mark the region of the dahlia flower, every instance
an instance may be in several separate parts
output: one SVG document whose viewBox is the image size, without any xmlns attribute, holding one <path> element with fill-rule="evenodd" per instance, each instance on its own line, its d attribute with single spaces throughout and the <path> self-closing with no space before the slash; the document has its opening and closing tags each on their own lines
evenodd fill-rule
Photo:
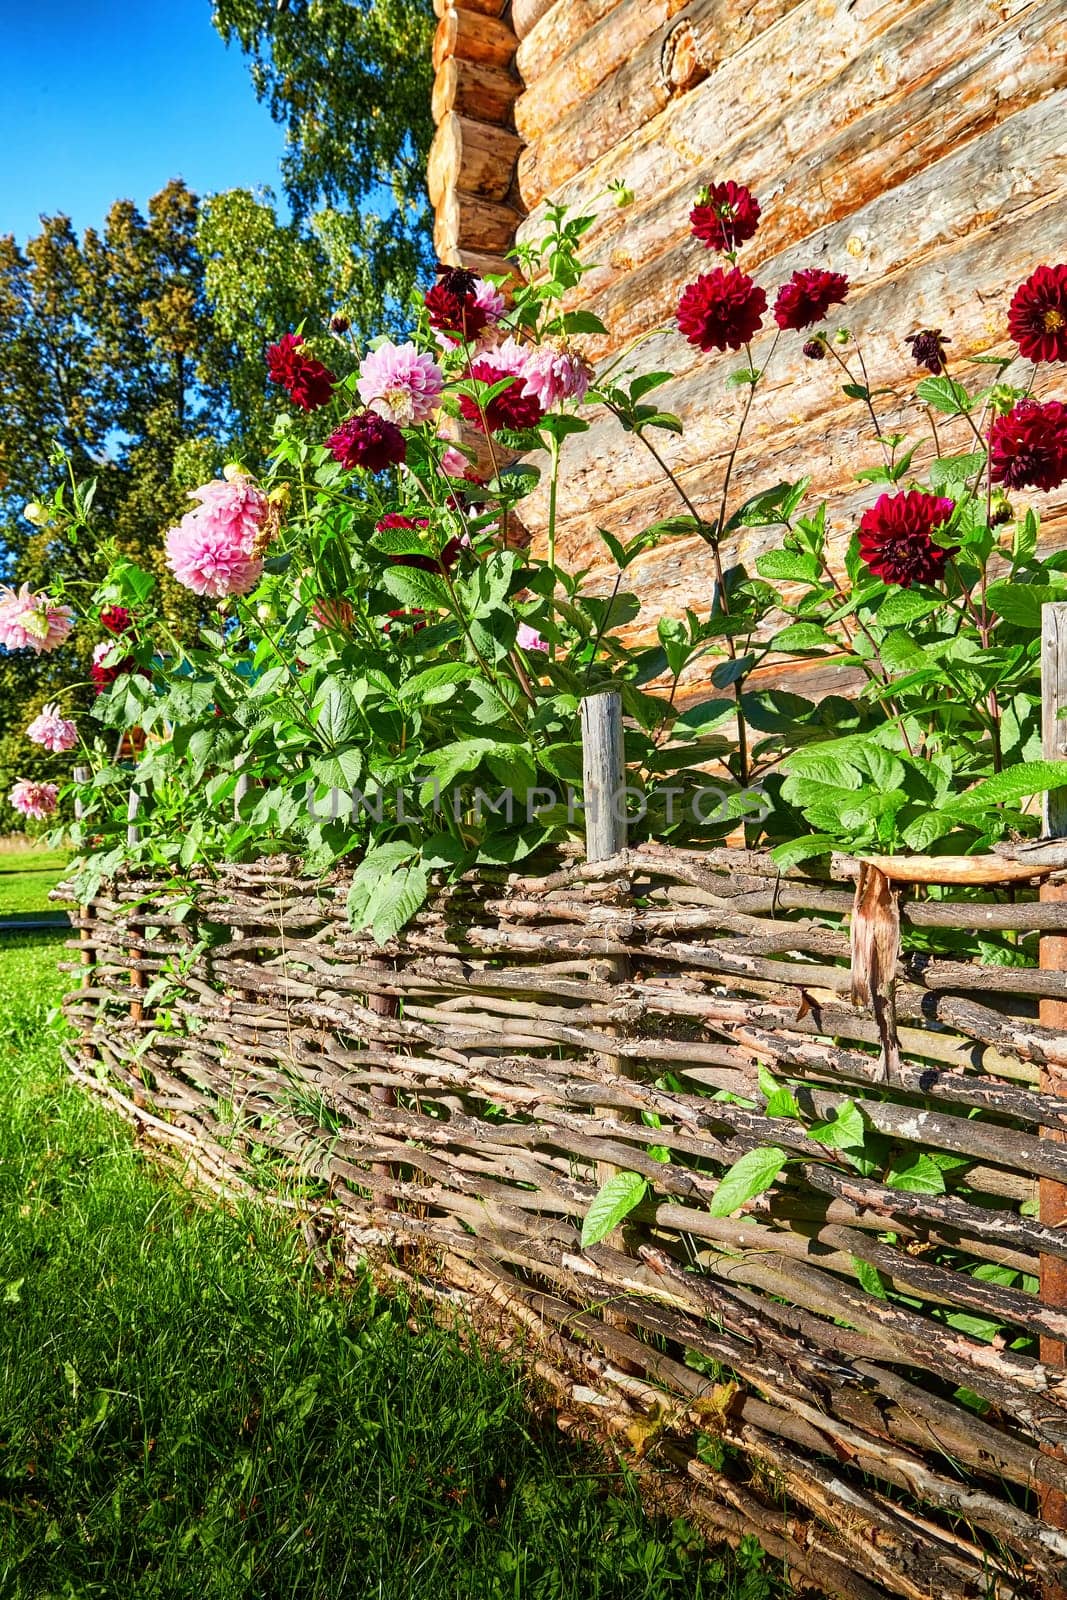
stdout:
<svg viewBox="0 0 1067 1600">
<path fill-rule="evenodd" d="M 265 356 L 269 379 L 284 388 L 292 402 L 308 413 L 326 404 L 332 399 L 335 375 L 319 361 L 304 350 L 304 339 L 300 334 L 287 333 L 275 344 L 269 347 Z"/>
<path fill-rule="evenodd" d="M 432 416 L 439 406 L 444 380 L 440 369 L 429 355 L 421 354 L 411 341 L 399 347 L 389 340 L 363 358 L 357 388 L 364 405 L 392 423 L 404 426 L 424 422 Z"/>
<path fill-rule="evenodd" d="M 26 583 L 18 590 L 0 585 L 0 643 L 10 650 L 29 648 L 36 654 L 48 653 L 59 647 L 67 638 L 73 628 L 73 612 L 71 606 L 56 604 L 48 594 L 32 592 Z"/>
<path fill-rule="evenodd" d="M 519 430 L 534 426 L 544 414 L 541 403 L 536 394 L 525 392 L 528 354 L 513 338 L 508 338 L 495 349 L 486 351 L 471 365 L 470 376 L 492 387 L 510 375 L 513 380 L 507 387 L 482 407 L 467 395 L 460 397 L 461 414 L 469 421 L 490 432 L 505 429 Z"/>
<path fill-rule="evenodd" d="M 269 539 L 273 526 L 270 501 L 245 475 L 234 474 L 230 480 L 217 479 L 191 492 L 190 498 L 201 503 L 166 534 L 166 561 L 177 581 L 197 594 L 216 598 L 247 594 L 258 582 L 262 572 L 262 551 Z"/>
<path fill-rule="evenodd" d="M 780 329 L 803 330 L 824 319 L 831 304 L 844 304 L 849 288 L 848 279 L 842 274 L 813 268 L 794 272 L 789 282 L 779 288 L 773 311 L 774 318 Z"/>
<path fill-rule="evenodd" d="M 131 614 L 127 608 L 120 606 L 111 606 L 101 613 L 99 621 L 106 631 L 114 635 L 121 635 L 132 631 L 133 623 Z"/>
<path fill-rule="evenodd" d="M 722 252 L 732 252 L 756 233 L 760 212 L 760 205 L 747 187 L 729 181 L 707 187 L 702 191 L 698 204 L 690 213 L 692 235 L 711 249 Z"/>
<path fill-rule="evenodd" d="M 405 437 L 394 423 L 374 411 L 367 410 L 356 414 L 345 421 L 326 441 L 327 447 L 336 460 L 348 471 L 360 467 L 372 472 L 379 472 L 405 461 L 407 447 Z"/>
<path fill-rule="evenodd" d="M 1013 489 L 1029 486 L 1041 490 L 1054 490 L 1067 479 L 1067 405 L 1055 400 L 1043 402 L 1023 397 L 1008 414 L 996 418 L 990 427 L 989 438 L 991 480 Z"/>
<path fill-rule="evenodd" d="M 909 588 L 915 583 L 934 583 L 943 577 L 947 558 L 957 547 L 948 548 L 934 544 L 930 533 L 946 524 L 954 509 L 954 501 L 915 490 L 882 495 L 861 517 L 859 532 L 859 552 L 871 572 L 888 584 Z"/>
<path fill-rule="evenodd" d="M 727 269 L 717 268 L 710 273 L 700 276 L 683 291 L 678 308 L 678 329 L 689 342 L 707 352 L 713 350 L 740 349 L 759 331 L 767 304 L 766 293 L 738 268 Z"/>
<path fill-rule="evenodd" d="M 529 353 L 524 362 L 525 384 L 522 392 L 524 396 L 534 396 L 546 412 L 556 409 L 564 400 L 574 399 L 580 402 L 584 397 L 592 377 L 591 369 L 580 355 L 550 344 L 544 344 Z"/>
<path fill-rule="evenodd" d="M 501 289 L 482 278 L 477 278 L 473 294 L 473 303 L 485 316 L 489 325 L 496 325 L 506 313 L 507 303 Z"/>
<path fill-rule="evenodd" d="M 451 445 L 447 445 L 440 458 L 440 468 L 446 476 L 465 480 L 474 483 L 481 484 L 482 480 L 476 472 L 472 464 L 462 451 Z"/>
<path fill-rule="evenodd" d="M 78 736 L 75 723 L 61 715 L 59 707 L 56 703 L 48 703 L 26 729 L 26 735 L 29 740 L 56 754 L 68 752 L 78 744 Z"/>
<path fill-rule="evenodd" d="M 1041 264 L 1016 290 L 1009 308 L 1008 319 L 1009 331 L 1022 355 L 1036 362 L 1067 361 L 1067 263 L 1051 267 Z"/>
<path fill-rule="evenodd" d="M 912 355 L 916 365 L 923 367 L 935 376 L 944 372 L 947 364 L 947 353 L 944 346 L 951 341 L 943 336 L 939 328 L 921 330 L 905 338 L 905 342 L 911 346 Z"/>
<path fill-rule="evenodd" d="M 44 821 L 56 811 L 58 798 L 58 789 L 56 784 L 48 782 L 38 782 L 30 780 L 17 780 L 9 794 L 9 804 L 25 817 Z"/>
<path fill-rule="evenodd" d="M 516 642 L 520 649 L 527 650 L 547 651 L 548 647 L 547 643 L 541 636 L 537 630 L 525 622 L 521 621 L 518 624 Z"/>
<path fill-rule="evenodd" d="M 135 663 L 134 656 L 126 656 L 109 662 L 108 658 L 114 655 L 119 647 L 109 640 L 101 640 L 93 647 L 90 674 L 98 695 L 112 685 L 120 676 L 133 670 Z"/>
<path fill-rule="evenodd" d="M 466 269 L 441 266 L 438 270 L 438 282 L 423 296 L 431 327 L 447 335 L 455 342 L 474 339 L 488 326 L 499 320 L 503 305 L 498 312 L 494 296 L 481 293 L 480 284 L 486 291 L 491 288 Z"/>
</svg>

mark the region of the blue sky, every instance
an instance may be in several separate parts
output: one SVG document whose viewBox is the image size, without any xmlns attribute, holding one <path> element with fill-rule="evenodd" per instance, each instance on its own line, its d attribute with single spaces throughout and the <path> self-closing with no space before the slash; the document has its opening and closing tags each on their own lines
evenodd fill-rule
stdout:
<svg viewBox="0 0 1067 1600">
<path fill-rule="evenodd" d="M 172 177 L 181 176 L 200 195 L 233 186 L 278 186 L 284 135 L 255 97 L 245 59 L 236 46 L 227 49 L 213 27 L 209 0 L 0 0 L 0 234 L 13 232 L 20 243 L 37 230 L 38 214 L 67 213 L 79 230 L 102 223 L 112 200 L 131 197 L 140 207 Z"/>
</svg>

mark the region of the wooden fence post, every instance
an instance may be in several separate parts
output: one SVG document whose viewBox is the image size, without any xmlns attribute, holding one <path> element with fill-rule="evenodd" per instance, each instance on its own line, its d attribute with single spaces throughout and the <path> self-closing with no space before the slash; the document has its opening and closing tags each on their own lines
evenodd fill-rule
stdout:
<svg viewBox="0 0 1067 1600">
<path fill-rule="evenodd" d="M 135 964 L 144 956 L 144 942 L 140 924 L 131 917 L 129 925 L 131 940 L 128 950 L 128 958 L 131 963 L 129 976 L 131 992 L 130 1015 L 132 1021 L 139 1022 L 143 1019 L 144 1012 L 143 1001 L 137 996 L 145 987 L 145 971 Z M 140 812 L 141 796 L 131 785 L 127 810 L 127 845 L 132 848 L 140 842 L 140 830 L 137 821 Z"/>
<path fill-rule="evenodd" d="M 1041 670 L 1043 755 L 1047 760 L 1067 757 L 1067 686 L 1067 602 L 1046 603 L 1042 612 Z M 1040 1258 L 1040 1292 L 1042 1300 L 1056 1307 L 1067 1307 L 1067 1259 L 1044 1254 Z M 1039 1180 L 1039 1213 L 1042 1224 L 1061 1228 L 1067 1220 L 1067 1186 L 1042 1176 Z M 1044 806 L 1044 833 L 1047 838 L 1067 838 L 1067 788 L 1047 791 Z M 1067 934 L 1045 932 L 1040 939 L 1039 966 L 1043 969 L 1067 973 Z M 1067 1496 L 1059 1489 L 1043 1486 L 1040 1511 L 1044 1520 L 1056 1528 L 1067 1528 Z M 1059 1031 L 1067 1030 L 1067 1000 L 1045 999 L 1040 1002 L 1041 1023 Z M 1061 1067 L 1045 1065 L 1041 1070 L 1041 1091 L 1067 1097 L 1067 1075 Z M 1042 1336 L 1040 1343 L 1041 1362 L 1061 1368 L 1067 1365 L 1067 1349 L 1061 1341 Z M 1067 902 L 1067 884 L 1045 882 L 1039 892 L 1043 902 Z M 1045 1600 L 1067 1600 L 1067 1591 L 1054 1583 L 1045 1590 Z M 1064 1133 L 1043 1126 L 1042 1138 L 1064 1142 Z"/>
<path fill-rule="evenodd" d="M 90 970 L 94 964 L 94 943 L 92 930 L 89 924 L 92 919 L 92 901 L 79 908 L 79 933 L 81 973 L 81 988 L 88 988 L 91 982 Z M 89 765 L 79 764 L 74 767 L 73 774 L 74 781 L 80 785 L 88 784 L 93 776 Z M 75 819 L 79 822 L 83 821 L 85 808 L 81 798 L 77 797 L 74 804 Z M 93 1057 L 95 1053 L 85 1037 L 86 1030 L 83 1024 L 83 1049 L 86 1055 Z"/>
</svg>

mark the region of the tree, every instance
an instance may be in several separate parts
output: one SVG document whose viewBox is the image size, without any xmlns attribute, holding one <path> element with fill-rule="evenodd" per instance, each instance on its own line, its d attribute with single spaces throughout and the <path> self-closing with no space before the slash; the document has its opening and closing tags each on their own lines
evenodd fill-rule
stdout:
<svg viewBox="0 0 1067 1600">
<path fill-rule="evenodd" d="M 434 21 L 429 0 L 215 0 L 214 23 L 227 42 L 236 41 L 250 58 L 255 90 L 288 135 L 283 167 L 284 190 L 298 225 L 306 225 L 318 210 L 333 213 L 318 234 L 339 229 L 351 258 L 360 260 L 359 325 L 379 328 L 397 320 L 397 308 L 406 308 L 415 281 L 431 272 L 433 259 L 425 171 L 430 140 L 431 46 Z"/>
</svg>

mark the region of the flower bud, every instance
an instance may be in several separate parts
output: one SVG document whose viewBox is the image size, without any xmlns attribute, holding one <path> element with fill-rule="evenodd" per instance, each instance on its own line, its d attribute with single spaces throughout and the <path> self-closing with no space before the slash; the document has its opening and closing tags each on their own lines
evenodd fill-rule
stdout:
<svg viewBox="0 0 1067 1600">
<path fill-rule="evenodd" d="M 39 502 L 28 502 L 24 508 L 23 513 L 25 519 L 35 526 L 43 526 L 47 521 L 47 511 Z"/>
<path fill-rule="evenodd" d="M 235 463 L 229 463 L 224 466 L 222 474 L 223 478 L 228 482 L 232 484 L 240 481 L 249 477 L 247 470 L 239 464 Z"/>
<path fill-rule="evenodd" d="M 835 344 L 843 346 L 848 344 L 850 339 L 850 333 L 847 328 L 841 327 L 836 330 L 834 334 L 834 340 Z"/>
<path fill-rule="evenodd" d="M 1014 521 L 1014 511 L 1008 498 L 1002 490 L 994 490 L 991 499 L 990 506 L 989 525 L 992 529 Z"/>
<path fill-rule="evenodd" d="M 330 328 L 332 332 L 338 335 L 344 335 L 350 330 L 351 324 L 350 318 L 342 313 L 338 313 L 333 315 L 330 320 Z"/>
<path fill-rule="evenodd" d="M 824 337 L 816 336 L 806 341 L 803 345 L 802 350 L 805 357 L 812 360 L 825 360 L 826 350 Z"/>
<path fill-rule="evenodd" d="M 273 606 L 268 602 L 260 602 L 256 608 L 256 615 L 258 620 L 263 623 L 269 622 L 273 616 Z"/>
</svg>

